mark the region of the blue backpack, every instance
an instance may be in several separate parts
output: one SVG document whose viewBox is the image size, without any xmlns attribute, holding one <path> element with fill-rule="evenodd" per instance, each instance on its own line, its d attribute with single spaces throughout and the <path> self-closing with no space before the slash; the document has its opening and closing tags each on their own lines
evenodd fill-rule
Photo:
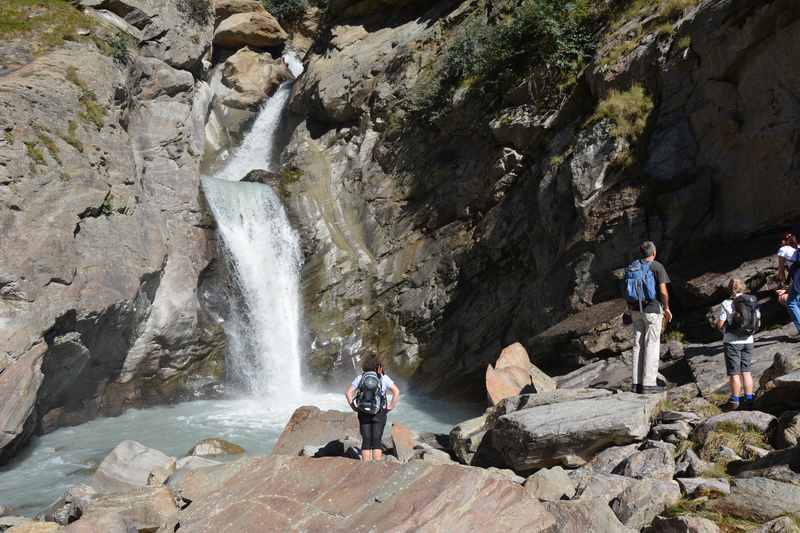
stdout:
<svg viewBox="0 0 800 533">
<path fill-rule="evenodd" d="M 657 295 L 656 290 L 656 283 L 655 276 L 652 271 L 650 262 L 643 260 L 636 260 L 629 265 L 625 271 L 623 280 L 624 284 L 623 290 L 626 301 L 632 304 L 638 304 L 640 312 L 646 304 L 655 300 Z"/>
</svg>

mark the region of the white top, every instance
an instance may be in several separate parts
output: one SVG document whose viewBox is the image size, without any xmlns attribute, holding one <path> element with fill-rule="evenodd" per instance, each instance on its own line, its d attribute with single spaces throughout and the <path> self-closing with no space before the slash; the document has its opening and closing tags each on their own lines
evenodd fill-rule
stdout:
<svg viewBox="0 0 800 533">
<path fill-rule="evenodd" d="M 787 267 L 791 267 L 794 262 L 793 258 L 794 258 L 797 249 L 791 246 L 786 245 L 780 247 L 776 256 L 784 258 Z"/>
<path fill-rule="evenodd" d="M 381 380 L 381 391 L 385 396 L 391 386 L 394 385 L 394 381 L 386 375 L 382 375 Z M 352 388 L 357 389 L 361 380 L 362 375 L 358 375 L 352 382 Z"/>
<path fill-rule="evenodd" d="M 754 336 L 743 337 L 727 331 L 727 327 L 726 326 L 724 333 L 723 342 L 733 344 L 748 344 L 754 342 Z M 722 302 L 720 311 L 719 320 L 725 321 L 727 325 L 733 317 L 733 299 L 727 299 Z M 760 320 L 760 310 L 756 310 L 756 315 Z"/>
</svg>

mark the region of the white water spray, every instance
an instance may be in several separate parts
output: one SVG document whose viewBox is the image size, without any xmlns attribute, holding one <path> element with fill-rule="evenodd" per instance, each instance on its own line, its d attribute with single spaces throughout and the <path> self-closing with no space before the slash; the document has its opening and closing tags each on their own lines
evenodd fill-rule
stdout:
<svg viewBox="0 0 800 533">
<path fill-rule="evenodd" d="M 301 311 L 299 279 L 301 256 L 298 236 L 290 226 L 286 213 L 278 197 L 268 185 L 238 182 L 253 169 L 272 169 L 277 136 L 291 90 L 292 82 L 285 82 L 262 107 L 249 133 L 222 170 L 212 177 L 203 177 L 202 184 L 205 196 L 213 214 L 243 300 L 233 307 L 232 315 L 226 324 L 228 343 L 227 365 L 232 374 L 255 395 L 285 402 L 293 402 L 299 395 L 301 388 L 300 354 Z M 284 58 L 294 77 L 302 73 L 302 64 L 293 56 L 287 54 Z"/>
</svg>

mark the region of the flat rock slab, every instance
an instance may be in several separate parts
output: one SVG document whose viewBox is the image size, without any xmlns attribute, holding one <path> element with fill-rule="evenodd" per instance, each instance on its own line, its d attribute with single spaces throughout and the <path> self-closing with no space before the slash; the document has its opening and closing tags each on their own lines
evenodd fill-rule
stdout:
<svg viewBox="0 0 800 533">
<path fill-rule="evenodd" d="M 379 462 L 367 463 L 339 458 L 310 459 L 302 457 L 271 456 L 248 459 L 219 489 L 197 499 L 176 516 L 181 529 L 197 533 L 248 533 L 297 530 L 312 531 L 372 531 L 378 524 L 383 531 L 417 531 L 440 532 L 465 531 L 495 532 L 522 531 L 540 532 L 555 527 L 555 520 L 542 504 L 527 495 L 524 488 L 510 481 L 498 479 L 482 469 L 453 465 L 433 465 L 420 460 L 405 464 Z"/>
<path fill-rule="evenodd" d="M 548 512 L 554 516 L 558 525 L 556 530 L 560 533 L 585 533 L 589 530 L 606 533 L 635 533 L 636 530 L 624 526 L 606 503 L 600 499 L 588 500 L 545 502 L 544 505 Z"/>
<path fill-rule="evenodd" d="M 650 524 L 656 516 L 663 512 L 666 508 L 675 504 L 680 500 L 681 492 L 678 484 L 674 481 L 665 481 L 653 479 L 644 479 L 629 487 L 611 502 L 611 507 L 621 522 L 627 526 L 639 530 Z"/>
<path fill-rule="evenodd" d="M 730 483 L 728 480 L 719 478 L 678 478 L 677 480 L 684 494 L 690 497 L 697 497 L 713 495 L 726 495 L 730 494 Z"/>
<path fill-rule="evenodd" d="M 721 499 L 715 500 L 713 505 L 716 510 L 745 519 L 761 522 L 775 519 L 785 515 L 800 514 L 800 486 L 762 478 L 749 478 L 747 479 L 734 479 L 731 483 L 731 494 Z"/>
<path fill-rule="evenodd" d="M 334 441 L 344 441 L 350 439 L 360 439 L 360 433 L 357 415 L 352 412 L 344 412 L 332 410 L 323 411 L 313 406 L 302 406 L 294 412 L 277 441 L 271 455 L 300 455 L 305 445 L 313 445 L 322 447 Z"/>
<path fill-rule="evenodd" d="M 105 491 L 122 491 L 137 487 L 147 486 L 151 472 L 157 468 L 174 469 L 175 459 L 158 450 L 147 447 L 135 441 L 128 440 L 120 443 L 104 459 L 99 466 L 92 480 L 92 485 Z"/>
<path fill-rule="evenodd" d="M 622 445 L 645 439 L 649 431 L 651 422 L 657 411 L 659 402 L 664 399 L 663 395 L 642 396 L 629 393 L 621 393 L 598 399 L 570 401 L 524 409 L 500 417 L 491 432 L 492 447 L 501 454 L 508 466 L 520 473 L 557 465 L 568 466 L 578 466 L 589 461 L 600 451 L 612 445 Z"/>
</svg>

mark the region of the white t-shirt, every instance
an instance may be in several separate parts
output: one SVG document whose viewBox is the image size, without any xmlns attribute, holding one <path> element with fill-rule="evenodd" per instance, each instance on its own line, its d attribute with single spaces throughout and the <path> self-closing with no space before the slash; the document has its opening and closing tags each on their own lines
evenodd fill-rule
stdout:
<svg viewBox="0 0 800 533">
<path fill-rule="evenodd" d="M 791 246 L 786 245 L 780 247 L 776 256 L 784 258 L 787 268 L 791 266 L 794 262 L 794 257 L 797 249 Z"/>
<path fill-rule="evenodd" d="M 386 375 L 382 375 L 381 380 L 381 391 L 385 396 L 388 391 L 394 383 L 393 380 Z M 352 382 L 352 388 L 357 389 L 361 380 L 362 375 L 358 375 Z"/>
<path fill-rule="evenodd" d="M 727 299 L 722 302 L 720 310 L 719 320 L 726 322 L 726 326 L 723 339 L 723 343 L 738 344 L 746 344 L 753 343 L 754 339 L 753 334 L 747 337 L 743 337 L 727 331 L 727 325 L 732 318 L 733 312 L 733 299 Z M 760 320 L 760 310 L 756 310 L 756 315 Z"/>
</svg>

